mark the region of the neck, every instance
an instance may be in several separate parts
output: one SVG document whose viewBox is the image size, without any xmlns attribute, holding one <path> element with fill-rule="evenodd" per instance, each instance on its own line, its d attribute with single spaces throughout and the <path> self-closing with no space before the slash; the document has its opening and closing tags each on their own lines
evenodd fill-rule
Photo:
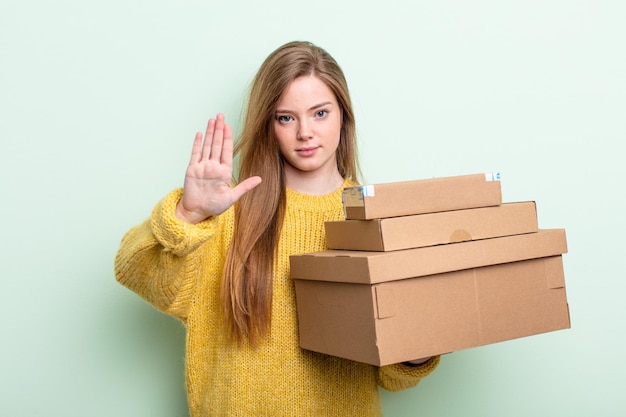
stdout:
<svg viewBox="0 0 626 417">
<path fill-rule="evenodd" d="M 330 193 L 338 189 L 343 184 L 344 179 L 336 168 L 326 173 L 300 171 L 286 164 L 285 169 L 285 176 L 286 186 L 291 189 L 300 193 L 311 195 L 322 195 Z"/>
</svg>

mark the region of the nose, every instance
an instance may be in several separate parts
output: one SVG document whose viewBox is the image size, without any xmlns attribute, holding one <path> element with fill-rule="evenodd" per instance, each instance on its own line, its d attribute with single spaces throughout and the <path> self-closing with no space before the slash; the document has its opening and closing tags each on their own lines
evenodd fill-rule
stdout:
<svg viewBox="0 0 626 417">
<path fill-rule="evenodd" d="M 298 125 L 297 138 L 300 140 L 308 140 L 312 138 L 313 137 L 312 130 L 310 124 L 307 120 L 301 120 Z"/>
</svg>

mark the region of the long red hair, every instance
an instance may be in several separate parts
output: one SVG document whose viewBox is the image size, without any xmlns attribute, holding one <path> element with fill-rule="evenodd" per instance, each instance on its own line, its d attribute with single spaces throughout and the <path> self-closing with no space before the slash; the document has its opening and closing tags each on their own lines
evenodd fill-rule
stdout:
<svg viewBox="0 0 626 417">
<path fill-rule="evenodd" d="M 279 151 L 273 128 L 276 107 L 282 93 L 290 82 L 301 76 L 314 75 L 326 83 L 336 96 L 342 113 L 342 124 L 340 141 L 337 152 L 337 161 L 339 172 L 343 177 L 357 181 L 359 169 L 357 155 L 355 122 L 347 84 L 343 72 L 337 63 L 325 50 L 308 42 L 290 42 L 280 47 L 268 56 L 261 66 L 252 82 L 240 137 L 235 147 L 235 154 L 239 156 L 239 179 L 257 175 L 264 179 L 261 184 L 243 196 L 235 206 L 234 235 L 226 259 L 222 279 L 221 296 L 228 330 L 232 338 L 240 342 L 247 340 L 254 344 L 269 334 L 271 319 L 274 262 L 285 211 L 286 196 L 283 159 Z"/>
</svg>

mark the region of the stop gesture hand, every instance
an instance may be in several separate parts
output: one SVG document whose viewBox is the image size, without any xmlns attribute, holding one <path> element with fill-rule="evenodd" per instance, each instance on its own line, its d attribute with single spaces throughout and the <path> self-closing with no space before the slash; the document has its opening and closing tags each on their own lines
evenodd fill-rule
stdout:
<svg viewBox="0 0 626 417">
<path fill-rule="evenodd" d="M 198 223 L 212 216 L 219 215 L 236 202 L 244 194 L 260 184 L 261 178 L 257 176 L 248 178 L 233 187 L 231 187 L 233 150 L 232 131 L 230 125 L 226 124 L 222 114 L 218 114 L 215 119 L 210 119 L 204 137 L 201 132 L 196 133 L 191 154 L 191 159 L 186 171 L 183 195 L 176 208 L 176 216 L 183 221 L 194 224 Z"/>
</svg>

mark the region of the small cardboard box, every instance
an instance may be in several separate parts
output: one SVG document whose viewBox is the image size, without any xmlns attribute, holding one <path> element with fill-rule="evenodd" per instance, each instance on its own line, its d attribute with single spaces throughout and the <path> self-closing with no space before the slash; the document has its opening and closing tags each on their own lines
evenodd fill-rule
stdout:
<svg viewBox="0 0 626 417">
<path fill-rule="evenodd" d="M 498 173 L 489 173 L 437 178 L 372 185 L 365 185 L 346 187 L 342 195 L 346 219 L 362 220 L 420 214 L 500 205 L 502 201 L 500 181 Z"/>
<path fill-rule="evenodd" d="M 369 220 L 349 220 L 326 222 L 325 227 L 327 247 L 333 249 L 376 251 L 390 251 L 497 237 L 536 232 L 538 228 L 535 202 L 521 202 L 519 203 L 506 203 L 498 206 L 433 213 Z"/>
<path fill-rule="evenodd" d="M 567 252 L 565 229 L 540 229 L 538 232 L 479 240 L 385 252 L 330 250 L 307 254 L 290 256 L 291 277 L 297 279 L 348 282 L 364 284 L 370 284 L 410 278 L 535 258 L 559 255 Z"/>
<path fill-rule="evenodd" d="M 551 256 L 394 281 L 381 282 L 374 285 L 295 279 L 299 324 L 300 346 L 305 349 L 380 366 L 441 354 L 522 337 L 568 328 L 570 324 L 561 256 Z"/>
</svg>

